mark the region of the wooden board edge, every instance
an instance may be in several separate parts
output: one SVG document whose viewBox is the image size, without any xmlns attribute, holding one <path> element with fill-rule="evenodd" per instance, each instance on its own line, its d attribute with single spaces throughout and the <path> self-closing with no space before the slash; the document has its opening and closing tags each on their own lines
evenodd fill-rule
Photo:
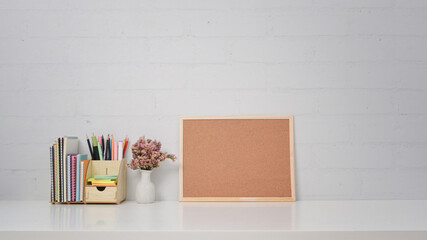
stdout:
<svg viewBox="0 0 427 240">
<path fill-rule="evenodd" d="M 124 160 L 125 164 L 123 171 L 123 176 L 121 177 L 124 177 L 125 181 L 122 182 L 123 194 L 122 192 L 123 198 L 122 202 L 123 201 L 126 199 L 127 191 L 127 162 L 128 161 Z M 123 159 L 125 159 L 124 157 Z"/>
<path fill-rule="evenodd" d="M 295 201 L 295 197 L 184 197 L 180 199 L 180 202 L 291 202 Z"/>
<path fill-rule="evenodd" d="M 50 203 L 55 205 L 56 204 L 81 204 L 85 203 L 82 201 L 78 201 L 80 202 L 50 202 Z"/>
<path fill-rule="evenodd" d="M 118 176 L 117 183 L 116 188 L 117 186 L 116 196 L 116 200 L 119 202 L 125 195 L 127 181 L 126 177 L 127 163 L 125 158 L 121 159 L 123 160 L 118 160 L 121 161 L 120 164 L 118 172 Z"/>
<path fill-rule="evenodd" d="M 291 198 L 294 200 L 292 201 L 296 201 L 296 193 L 295 180 L 295 176 L 294 149 L 294 120 L 292 115 L 289 119 L 289 131 L 290 155 L 290 164 L 291 184 Z"/>
<path fill-rule="evenodd" d="M 118 203 L 117 201 L 88 201 L 84 203 L 87 204 L 120 204 L 121 202 Z"/>
<path fill-rule="evenodd" d="M 292 119 L 293 117 L 293 115 L 238 115 L 234 116 L 230 115 L 232 116 L 181 116 L 179 117 L 180 121 L 187 120 L 192 120 L 211 119 Z"/>
<path fill-rule="evenodd" d="M 180 136 L 179 145 L 179 186 L 179 196 L 180 202 L 183 197 L 183 158 L 184 160 L 183 153 L 183 123 L 184 119 L 180 117 L 179 124 L 179 138 Z"/>
</svg>

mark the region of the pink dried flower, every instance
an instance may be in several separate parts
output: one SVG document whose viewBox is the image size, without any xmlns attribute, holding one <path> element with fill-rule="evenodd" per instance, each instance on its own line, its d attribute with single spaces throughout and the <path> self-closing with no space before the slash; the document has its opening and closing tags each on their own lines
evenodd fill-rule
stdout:
<svg viewBox="0 0 427 240">
<path fill-rule="evenodd" d="M 131 146 L 132 154 L 133 159 L 129 162 L 128 167 L 134 170 L 138 169 L 147 170 L 151 170 L 160 166 L 158 164 L 168 158 L 175 162 L 176 157 L 175 155 L 160 151 L 162 145 L 160 141 L 149 139 L 145 139 L 145 136 L 138 138 L 138 141 Z"/>
</svg>

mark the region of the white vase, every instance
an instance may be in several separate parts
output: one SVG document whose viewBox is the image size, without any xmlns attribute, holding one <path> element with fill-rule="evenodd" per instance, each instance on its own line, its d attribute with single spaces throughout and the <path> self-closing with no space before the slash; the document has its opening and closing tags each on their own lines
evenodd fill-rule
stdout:
<svg viewBox="0 0 427 240">
<path fill-rule="evenodd" d="M 136 202 L 141 204 L 152 203 L 154 202 L 155 198 L 155 189 L 154 185 L 151 180 L 151 176 L 152 170 L 140 170 L 140 178 L 137 184 L 136 189 Z"/>
</svg>

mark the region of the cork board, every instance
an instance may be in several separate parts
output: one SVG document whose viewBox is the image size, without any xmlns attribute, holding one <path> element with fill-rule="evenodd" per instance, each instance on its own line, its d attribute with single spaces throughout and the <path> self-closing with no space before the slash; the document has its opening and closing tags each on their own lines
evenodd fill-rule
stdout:
<svg viewBox="0 0 427 240">
<path fill-rule="evenodd" d="M 295 201 L 294 159 L 293 144 L 293 116 L 231 116 L 229 117 L 180 117 L 180 201 Z"/>
</svg>

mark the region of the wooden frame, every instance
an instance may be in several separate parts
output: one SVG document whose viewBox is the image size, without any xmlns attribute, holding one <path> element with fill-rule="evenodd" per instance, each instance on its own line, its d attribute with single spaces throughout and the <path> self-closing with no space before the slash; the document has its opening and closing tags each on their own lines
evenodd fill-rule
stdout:
<svg viewBox="0 0 427 240">
<path fill-rule="evenodd" d="M 180 124 L 179 128 L 180 134 L 180 149 L 179 172 L 179 179 L 180 183 L 179 188 L 179 200 L 182 201 L 296 201 L 295 184 L 294 161 L 294 143 L 293 120 L 293 116 L 273 116 L 268 116 L 190 116 L 192 117 L 184 116 L 180 117 Z M 290 154 L 289 158 L 290 164 L 290 178 L 291 196 L 287 197 L 184 197 L 184 158 L 185 160 L 184 151 L 184 120 L 202 120 L 207 118 L 208 120 L 217 119 L 261 119 L 284 119 L 289 120 L 289 138 Z"/>
</svg>

